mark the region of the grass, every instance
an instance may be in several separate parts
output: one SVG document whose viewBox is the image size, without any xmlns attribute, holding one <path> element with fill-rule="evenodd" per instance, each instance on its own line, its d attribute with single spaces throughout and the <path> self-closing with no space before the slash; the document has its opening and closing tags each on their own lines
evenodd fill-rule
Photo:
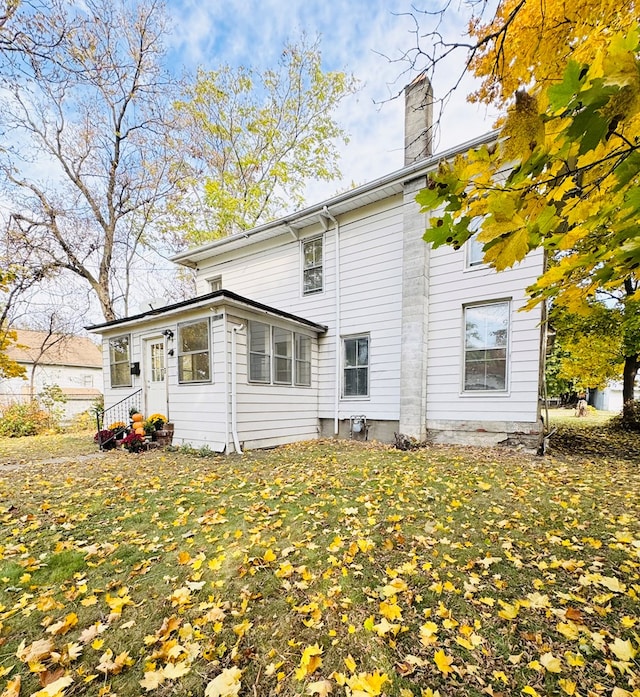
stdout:
<svg viewBox="0 0 640 697">
<path fill-rule="evenodd" d="M 573 429 L 590 429 L 596 426 L 602 426 L 607 425 L 618 412 L 603 411 L 590 408 L 589 409 L 586 417 L 577 417 L 574 408 L 555 408 L 549 410 L 549 421 L 552 428 L 560 425 L 565 426 L 569 426 Z"/>
<path fill-rule="evenodd" d="M 43 684 L 55 683 L 64 695 L 201 695 L 214 679 L 241 686 L 239 695 L 375 694 L 404 697 L 430 695 L 638 695 L 640 642 L 640 473 L 635 465 L 614 458 L 530 456 L 508 450 L 436 447 L 405 453 L 379 445 L 320 441 L 227 458 L 153 452 L 137 455 L 115 452 L 40 465 L 32 453 L 47 451 L 32 438 L 14 442 L 16 457 L 31 463 L 4 473 L 0 486 L 0 691 L 19 676 L 23 695 L 37 692 Z M 69 437 L 69 454 L 86 455 L 85 447 Z"/>
</svg>

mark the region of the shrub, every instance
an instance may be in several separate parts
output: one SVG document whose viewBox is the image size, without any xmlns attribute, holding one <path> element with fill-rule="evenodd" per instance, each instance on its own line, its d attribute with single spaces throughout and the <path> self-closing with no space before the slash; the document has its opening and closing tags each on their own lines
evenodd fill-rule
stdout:
<svg viewBox="0 0 640 697">
<path fill-rule="evenodd" d="M 31 403 L 20 403 L 16 402 L 3 408 L 0 418 L 0 436 L 7 437 L 19 437 L 36 435 L 45 431 L 49 426 L 50 419 L 49 414 L 39 408 L 35 402 Z"/>
</svg>

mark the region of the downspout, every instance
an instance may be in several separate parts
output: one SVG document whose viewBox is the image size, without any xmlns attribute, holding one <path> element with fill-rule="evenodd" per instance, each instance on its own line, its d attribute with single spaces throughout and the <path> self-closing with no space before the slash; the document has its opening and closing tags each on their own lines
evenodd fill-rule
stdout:
<svg viewBox="0 0 640 697">
<path fill-rule="evenodd" d="M 234 446 L 236 453 L 242 454 L 237 429 L 237 375 L 236 371 L 237 359 L 237 333 L 243 329 L 245 325 L 234 325 L 232 329 L 231 369 L 231 429 Z"/>
<path fill-rule="evenodd" d="M 340 225 L 338 221 L 330 212 L 327 206 L 324 206 L 323 213 L 325 217 L 335 224 L 335 228 L 335 377 L 334 412 L 334 436 L 339 436 L 339 412 L 341 372 L 340 367 L 341 341 L 341 297 L 340 274 Z"/>
</svg>

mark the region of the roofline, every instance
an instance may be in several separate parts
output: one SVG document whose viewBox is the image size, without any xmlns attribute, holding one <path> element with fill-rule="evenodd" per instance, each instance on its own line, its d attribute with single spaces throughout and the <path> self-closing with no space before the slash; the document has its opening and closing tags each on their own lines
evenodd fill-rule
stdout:
<svg viewBox="0 0 640 697">
<path fill-rule="evenodd" d="M 499 130 L 494 130 L 438 154 L 411 164 L 384 176 L 286 216 L 251 229 L 220 238 L 172 256 L 168 259 L 174 262 L 189 267 L 196 266 L 191 257 L 200 257 L 210 251 L 242 239 L 248 239 L 260 233 L 279 227 L 286 228 L 296 222 L 322 213 L 324 209 L 347 201 L 352 198 L 357 198 L 379 188 L 402 182 L 425 173 L 436 166 L 440 161 L 449 159 L 460 153 L 494 141 L 498 138 Z"/>
<path fill-rule="evenodd" d="M 214 302 L 229 304 L 236 307 L 247 308 L 260 311 L 270 315 L 290 320 L 308 327 L 319 333 L 327 332 L 327 326 L 319 324 L 293 314 L 274 308 L 239 295 L 231 291 L 222 289 L 211 293 L 162 307 L 149 310 L 132 316 L 84 327 L 87 331 L 102 333 L 111 329 L 136 324 L 143 320 L 151 320 L 164 315 L 173 315 L 184 309 L 195 309 Z"/>
</svg>

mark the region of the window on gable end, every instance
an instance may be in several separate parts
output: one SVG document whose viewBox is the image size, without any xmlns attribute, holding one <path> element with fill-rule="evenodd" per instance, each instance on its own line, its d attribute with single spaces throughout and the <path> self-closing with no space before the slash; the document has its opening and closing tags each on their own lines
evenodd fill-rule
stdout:
<svg viewBox="0 0 640 697">
<path fill-rule="evenodd" d="M 303 276 L 302 281 L 303 295 L 309 295 L 323 291 L 323 237 L 316 237 L 302 242 L 302 262 Z"/>
</svg>

